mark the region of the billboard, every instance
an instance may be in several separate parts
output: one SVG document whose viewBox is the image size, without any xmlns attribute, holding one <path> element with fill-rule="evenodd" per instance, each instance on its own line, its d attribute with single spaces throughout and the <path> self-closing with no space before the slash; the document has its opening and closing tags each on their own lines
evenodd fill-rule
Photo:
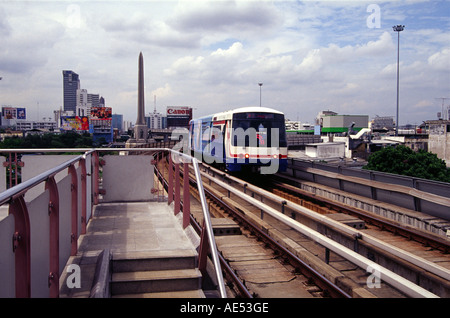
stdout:
<svg viewBox="0 0 450 318">
<path fill-rule="evenodd" d="M 91 109 L 90 116 L 91 120 L 112 120 L 112 108 L 110 107 L 92 107 Z"/>
<path fill-rule="evenodd" d="M 193 118 L 192 117 L 192 108 L 183 106 L 167 106 L 167 117 L 176 117 L 185 116 Z"/>
<path fill-rule="evenodd" d="M 21 119 L 25 120 L 26 118 L 26 109 L 24 108 L 17 108 L 17 119 Z"/>
<path fill-rule="evenodd" d="M 7 107 L 2 107 L 2 114 L 3 118 L 8 119 L 26 119 L 26 110 L 25 108 Z"/>
<path fill-rule="evenodd" d="M 191 107 L 183 106 L 167 106 L 167 127 L 170 128 L 183 127 L 187 127 L 189 126 L 189 122 L 192 118 L 192 109 Z"/>
<path fill-rule="evenodd" d="M 61 117 L 61 130 L 73 130 L 80 131 L 89 130 L 89 121 L 87 116 L 63 116 L 65 117 Z"/>
</svg>

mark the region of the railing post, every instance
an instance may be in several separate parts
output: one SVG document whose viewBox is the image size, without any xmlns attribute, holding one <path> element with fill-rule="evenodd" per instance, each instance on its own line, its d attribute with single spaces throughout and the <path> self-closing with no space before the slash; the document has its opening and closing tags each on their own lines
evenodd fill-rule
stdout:
<svg viewBox="0 0 450 318">
<path fill-rule="evenodd" d="M 180 164 L 179 162 L 177 163 L 176 161 L 175 166 L 175 191 L 175 197 L 174 214 L 177 215 L 180 211 L 180 203 L 181 199 L 180 190 L 180 170 L 179 168 Z"/>
<path fill-rule="evenodd" d="M 168 169 L 169 175 L 168 180 L 169 178 L 168 189 L 168 204 L 170 205 L 173 201 L 173 166 L 172 157 L 172 153 L 169 153 L 169 160 Z"/>
<path fill-rule="evenodd" d="M 30 222 L 27 207 L 22 193 L 19 197 L 13 199 L 9 206 L 9 214 L 13 214 L 15 225 L 14 234 L 12 239 L 13 245 L 13 251 L 15 254 L 15 292 L 16 298 L 27 298 L 31 297 L 31 269 L 30 230 Z"/>
<path fill-rule="evenodd" d="M 208 238 L 207 231 L 205 223 L 205 220 L 203 220 L 200 242 L 198 258 L 198 267 L 202 274 L 206 274 L 207 257 L 209 248 Z"/>
<path fill-rule="evenodd" d="M 12 153 L 9 153 L 9 187 L 11 188 L 13 186 L 12 177 L 13 170 L 12 157 Z"/>
<path fill-rule="evenodd" d="M 87 180 L 86 163 L 86 159 L 82 158 L 79 163 L 79 167 L 81 167 L 81 234 L 85 234 L 86 233 L 87 221 Z"/>
<path fill-rule="evenodd" d="M 53 175 L 46 180 L 45 185 L 45 189 L 49 191 L 49 203 L 48 210 L 50 223 L 49 248 L 50 249 L 49 254 L 50 255 L 48 283 L 49 289 L 49 294 L 51 298 L 55 298 L 59 297 L 59 196 L 56 182 Z"/>
<path fill-rule="evenodd" d="M 94 178 L 93 183 L 94 181 L 94 186 L 93 201 L 94 205 L 97 205 L 99 201 L 99 165 L 100 167 L 99 160 L 99 155 L 97 151 L 95 151 L 93 152 L 94 162 Z"/>
<path fill-rule="evenodd" d="M 14 185 L 17 185 L 18 183 L 18 171 L 17 156 L 17 152 L 15 152 L 14 155 L 14 174 L 15 174 L 14 178 L 15 182 Z"/>
<path fill-rule="evenodd" d="M 73 164 L 68 167 L 68 172 L 71 176 L 71 233 L 71 256 L 76 255 L 77 251 L 78 226 L 78 179 L 76 170 Z"/>
<path fill-rule="evenodd" d="M 186 228 L 190 223 L 190 199 L 189 178 L 189 163 L 185 162 L 184 164 L 183 179 L 183 228 Z"/>
</svg>

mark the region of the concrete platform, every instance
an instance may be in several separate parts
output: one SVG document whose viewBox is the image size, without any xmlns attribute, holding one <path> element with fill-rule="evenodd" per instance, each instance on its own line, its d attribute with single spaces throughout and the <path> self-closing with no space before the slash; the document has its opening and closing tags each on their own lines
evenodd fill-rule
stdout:
<svg viewBox="0 0 450 318">
<path fill-rule="evenodd" d="M 182 228 L 179 217 L 174 216 L 172 207 L 165 202 L 134 202 L 130 203 L 106 203 L 95 206 L 92 218 L 88 224 L 87 233 L 79 238 L 79 246 L 77 255 L 70 258 L 60 277 L 60 297 L 89 297 L 94 279 L 98 256 L 104 250 L 108 250 L 113 254 L 141 254 L 147 252 L 155 252 L 168 254 L 173 253 L 196 253 L 194 241 Z M 81 288 L 68 288 L 74 277 L 74 271 L 68 269 L 71 264 L 80 265 L 81 283 Z"/>
</svg>

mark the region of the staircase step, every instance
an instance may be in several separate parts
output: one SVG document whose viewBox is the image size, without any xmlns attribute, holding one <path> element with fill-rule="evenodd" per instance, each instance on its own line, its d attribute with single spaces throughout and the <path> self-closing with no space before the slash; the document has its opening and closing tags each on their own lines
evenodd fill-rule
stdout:
<svg viewBox="0 0 450 318">
<path fill-rule="evenodd" d="M 180 291 L 185 290 L 193 290 L 201 288 L 201 272 L 196 268 L 192 269 L 183 269 L 171 270 L 149 271 L 125 272 L 113 273 L 111 283 L 111 295 L 124 294 L 130 294 L 156 292 Z"/>
<path fill-rule="evenodd" d="M 115 273 L 121 272 L 142 271 L 165 270 L 171 270 L 187 268 L 195 268 L 197 259 L 197 253 L 195 250 L 186 249 L 182 250 L 164 250 L 140 252 L 134 252 L 130 253 L 124 252 L 120 253 L 114 252 L 112 258 L 112 271 Z"/>
</svg>

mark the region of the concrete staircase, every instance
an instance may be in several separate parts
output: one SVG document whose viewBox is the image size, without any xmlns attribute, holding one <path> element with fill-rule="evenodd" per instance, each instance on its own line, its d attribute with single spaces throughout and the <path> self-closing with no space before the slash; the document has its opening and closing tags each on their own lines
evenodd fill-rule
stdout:
<svg viewBox="0 0 450 318">
<path fill-rule="evenodd" d="M 133 252 L 134 253 L 113 253 L 112 260 L 112 274 L 110 286 L 111 292 L 111 297 L 155 298 L 206 298 L 201 288 L 201 273 L 196 267 L 197 259 L 197 255 L 196 251 L 186 250 L 167 250 L 165 251 Z"/>
</svg>

